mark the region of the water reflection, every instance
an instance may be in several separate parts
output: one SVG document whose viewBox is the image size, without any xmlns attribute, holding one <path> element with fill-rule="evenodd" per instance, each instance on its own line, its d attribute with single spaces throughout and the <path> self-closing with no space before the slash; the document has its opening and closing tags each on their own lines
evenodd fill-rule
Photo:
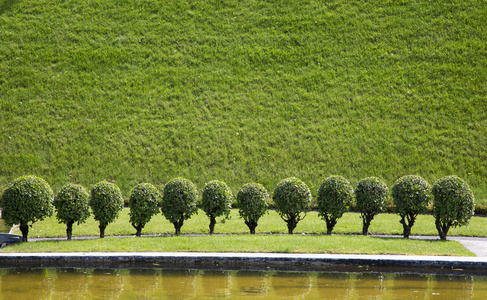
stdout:
<svg viewBox="0 0 487 300">
<path fill-rule="evenodd" d="M 268 280 L 269 276 L 269 272 L 263 272 L 255 271 L 257 272 L 247 271 L 238 271 L 234 279 L 235 288 L 238 293 L 243 296 L 255 298 L 260 298 L 266 295 L 269 291 L 269 285 L 270 285 Z"/>
<path fill-rule="evenodd" d="M 217 298 L 246 299 L 250 297 L 260 299 L 434 299 L 487 299 L 487 277 L 471 276 L 446 276 L 381 273 L 284 272 L 214 271 L 193 270 L 131 269 L 110 270 L 90 269 L 0 269 L 0 299 L 162 299 L 212 299 Z"/>
<path fill-rule="evenodd" d="M 197 295 L 196 292 L 197 286 L 196 279 L 199 271 L 191 270 L 171 270 L 169 271 L 162 271 L 160 280 L 167 299 L 189 299 L 193 298 Z"/>
<path fill-rule="evenodd" d="M 102 270 L 94 269 L 89 276 L 88 292 L 92 298 L 89 299 L 118 299 L 124 289 L 124 284 L 122 274 L 116 270 Z"/>
<path fill-rule="evenodd" d="M 310 291 L 311 285 L 311 279 L 307 273 L 296 273 L 280 272 L 273 275 L 271 281 L 274 294 L 278 296 L 282 299 L 289 299 L 302 298 Z"/>
</svg>

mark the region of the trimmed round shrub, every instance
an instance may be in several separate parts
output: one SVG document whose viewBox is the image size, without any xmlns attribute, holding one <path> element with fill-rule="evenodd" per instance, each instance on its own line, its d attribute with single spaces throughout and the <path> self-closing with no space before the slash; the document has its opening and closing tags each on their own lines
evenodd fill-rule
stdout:
<svg viewBox="0 0 487 300">
<path fill-rule="evenodd" d="M 19 224 L 22 235 L 22 241 L 28 242 L 29 223 L 34 223 L 52 215 L 53 211 L 53 191 L 47 182 L 44 179 L 31 175 L 20 177 L 11 182 L 3 194 L 0 202 L 2 209 L 2 218 L 8 226 Z"/>
<path fill-rule="evenodd" d="M 422 177 L 414 175 L 408 175 L 400 178 L 395 182 L 392 188 L 392 195 L 394 206 L 394 211 L 398 213 L 401 218 L 400 222 L 403 226 L 403 234 L 404 238 L 409 238 L 412 226 L 414 225 L 417 215 L 426 211 L 428 205 L 431 197 L 430 192 L 431 188 L 427 181 L 422 178 Z"/>
<path fill-rule="evenodd" d="M 192 182 L 183 178 L 175 178 L 167 183 L 164 189 L 161 208 L 162 213 L 174 226 L 176 235 L 179 235 L 185 220 L 189 219 L 193 214 L 197 213 L 197 205 L 198 191 Z"/>
<path fill-rule="evenodd" d="M 474 196 L 468 184 L 463 180 L 457 176 L 446 176 L 436 181 L 433 186 L 432 192 L 434 197 L 433 208 L 433 214 L 435 218 L 435 224 L 441 240 L 446 240 L 448 231 L 452 227 L 467 225 L 474 213 Z"/>
<path fill-rule="evenodd" d="M 327 228 L 327 234 L 331 234 L 334 227 L 337 223 L 338 219 L 342 217 L 343 213 L 347 211 L 350 204 L 353 200 L 353 188 L 349 181 L 343 177 L 339 176 L 331 176 L 323 181 L 318 191 L 318 195 L 317 200 L 319 212 L 319 216 L 325 220 Z"/>
<path fill-rule="evenodd" d="M 136 236 L 139 237 L 141 236 L 141 232 L 147 223 L 151 220 L 152 216 L 158 213 L 159 211 L 158 203 L 161 196 L 159 190 L 150 183 L 142 183 L 135 186 L 132 190 L 129 199 L 129 204 L 130 212 L 129 210 L 130 222 L 136 230 Z"/>
<path fill-rule="evenodd" d="M 311 199 L 311 192 L 307 185 L 302 181 L 294 177 L 284 179 L 277 184 L 273 194 L 273 201 L 275 202 L 277 211 L 281 217 L 287 224 L 289 234 L 293 234 L 293 231 L 297 225 L 306 215 L 310 209 Z"/>
<path fill-rule="evenodd" d="M 78 225 L 85 222 L 90 215 L 89 200 L 89 195 L 85 188 L 80 185 L 69 183 L 61 188 L 56 195 L 53 203 L 56 210 L 56 217 L 59 222 L 67 225 L 66 233 L 67 235 L 67 240 L 71 240 L 72 236 L 72 226 L 76 221 Z"/>
<path fill-rule="evenodd" d="M 202 209 L 210 219 L 210 224 L 209 226 L 210 234 L 214 234 L 214 227 L 216 223 L 216 218 L 221 216 L 225 216 L 222 222 L 229 218 L 230 211 L 231 207 L 231 203 L 233 199 L 233 195 L 231 189 L 222 181 L 214 180 L 207 183 L 204 188 L 202 194 L 202 198 L 201 207 Z"/>
<path fill-rule="evenodd" d="M 89 204 L 92 210 L 95 220 L 99 222 L 100 238 L 104 238 L 104 233 L 106 228 L 108 224 L 113 222 L 119 215 L 123 208 L 123 199 L 122 194 L 118 186 L 113 183 L 105 181 L 101 181 L 94 186 L 91 191 L 91 195 L 90 199 Z"/>
<path fill-rule="evenodd" d="M 355 189 L 355 194 L 357 207 L 361 213 L 361 217 L 363 222 L 363 227 L 362 234 L 367 236 L 369 226 L 375 215 L 384 210 L 385 205 L 385 201 L 387 197 L 388 189 L 385 183 L 376 177 L 367 177 L 358 183 Z"/>
<path fill-rule="evenodd" d="M 244 185 L 241 189 L 237 194 L 236 201 L 239 208 L 239 214 L 244 220 L 249 229 L 251 234 L 255 234 L 255 229 L 258 224 L 258 220 L 267 212 L 268 206 L 267 199 L 270 197 L 265 187 L 260 184 L 256 183 L 249 183 Z"/>
</svg>

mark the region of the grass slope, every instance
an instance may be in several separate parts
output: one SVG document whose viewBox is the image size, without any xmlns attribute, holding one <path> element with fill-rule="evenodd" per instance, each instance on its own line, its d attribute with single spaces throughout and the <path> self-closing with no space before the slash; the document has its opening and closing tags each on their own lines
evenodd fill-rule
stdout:
<svg viewBox="0 0 487 300">
<path fill-rule="evenodd" d="M 125 0 L 0 0 L 0 192 L 13 178 L 30 173 L 46 178 L 56 190 L 69 181 L 89 186 L 103 179 L 113 180 L 121 187 L 126 197 L 136 183 L 147 181 L 159 186 L 178 175 L 196 182 L 199 188 L 212 179 L 225 180 L 235 191 L 248 181 L 258 181 L 271 190 L 281 178 L 296 176 L 308 183 L 314 193 L 323 179 L 332 174 L 343 175 L 355 183 L 365 176 L 380 176 L 391 186 L 398 177 L 408 174 L 422 175 L 431 183 L 442 176 L 456 174 L 470 183 L 477 198 L 487 204 L 487 117 L 487 48 L 486 1 L 366 1 L 176 0 L 147 1 Z"/>
</svg>

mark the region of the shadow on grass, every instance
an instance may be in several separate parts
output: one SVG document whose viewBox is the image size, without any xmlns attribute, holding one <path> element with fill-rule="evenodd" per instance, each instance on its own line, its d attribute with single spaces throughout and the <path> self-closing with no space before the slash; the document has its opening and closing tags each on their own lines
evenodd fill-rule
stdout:
<svg viewBox="0 0 487 300">
<path fill-rule="evenodd" d="M 3 0 L 5 1 L 1 1 L 0 8 L 0 15 L 7 11 L 8 10 L 19 1 L 17 0 Z"/>
<path fill-rule="evenodd" d="M 435 242 L 439 241 L 443 242 L 443 240 L 441 240 L 438 238 L 405 238 L 402 236 L 386 236 L 388 237 L 382 236 L 371 236 L 369 237 L 385 240 L 396 240 L 400 239 L 405 240 L 409 240 L 426 241 Z"/>
</svg>

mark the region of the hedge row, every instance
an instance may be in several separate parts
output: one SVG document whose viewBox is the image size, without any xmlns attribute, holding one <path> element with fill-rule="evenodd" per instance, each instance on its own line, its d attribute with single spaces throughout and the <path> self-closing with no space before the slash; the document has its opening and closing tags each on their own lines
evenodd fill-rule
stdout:
<svg viewBox="0 0 487 300">
<path fill-rule="evenodd" d="M 105 228 L 117 218 L 124 205 L 121 190 L 113 183 L 103 181 L 96 184 L 92 189 L 90 195 L 81 185 L 67 184 L 55 195 L 47 182 L 41 178 L 33 176 L 23 176 L 13 181 L 1 196 L 2 217 L 7 225 L 20 224 L 23 241 L 27 241 L 29 225 L 53 214 L 53 205 L 57 212 L 56 216 L 59 222 L 67 225 L 67 240 L 71 239 L 72 226 L 75 222 L 84 223 L 90 214 L 90 207 L 95 220 L 99 222 L 100 238 L 104 237 Z M 216 180 L 208 182 L 203 189 L 200 202 L 198 191 L 191 181 L 181 178 L 175 178 L 166 184 L 162 193 L 150 183 L 139 184 L 133 188 L 129 197 L 130 221 L 136 232 L 136 236 L 141 236 L 142 230 L 154 215 L 160 212 L 175 226 L 175 234 L 179 235 L 185 220 L 189 219 L 197 210 L 199 206 L 210 219 L 209 233 L 212 234 L 218 217 L 228 218 L 234 197 L 232 191 L 224 182 Z M 446 176 L 436 181 L 432 187 L 420 176 L 409 175 L 400 178 L 394 184 L 391 191 L 394 211 L 400 215 L 404 231 L 404 238 L 408 238 L 418 214 L 426 212 L 431 200 L 436 228 L 441 239 L 446 239 L 449 227 L 467 225 L 474 212 L 474 196 L 468 184 L 457 176 Z M 340 176 L 330 176 L 321 183 L 316 200 L 320 217 L 326 222 L 327 233 L 330 234 L 341 216 L 353 206 L 360 212 L 363 223 L 362 234 L 367 235 L 370 224 L 376 215 L 385 210 L 389 191 L 385 183 L 376 177 L 364 178 L 353 188 L 348 180 Z M 299 179 L 292 177 L 280 181 L 275 188 L 272 197 L 276 210 L 287 225 L 290 234 L 311 209 L 312 194 L 307 185 Z M 269 208 L 270 195 L 262 185 L 255 183 L 250 183 L 243 186 L 236 196 L 236 205 L 251 234 L 254 234 L 260 218 Z"/>
</svg>

